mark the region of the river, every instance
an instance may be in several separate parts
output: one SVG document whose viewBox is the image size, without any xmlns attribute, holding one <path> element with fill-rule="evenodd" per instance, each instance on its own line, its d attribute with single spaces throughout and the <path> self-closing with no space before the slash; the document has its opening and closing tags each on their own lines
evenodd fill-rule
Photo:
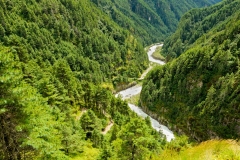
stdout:
<svg viewBox="0 0 240 160">
<path fill-rule="evenodd" d="M 152 118 L 147 114 L 140 108 L 139 107 L 129 103 L 128 106 L 129 104 L 130 109 L 136 113 L 141 117 L 146 118 L 148 115 L 150 118 L 152 126 L 155 130 L 160 131 L 166 136 L 167 141 L 172 141 L 170 140 L 174 139 L 174 135 L 172 131 L 167 128 L 166 126 L 162 125 L 156 120 Z M 135 95 L 139 94 L 141 92 L 142 86 L 138 85 L 132 87 L 122 91 L 116 94 L 115 96 L 119 96 L 120 95 L 123 100 L 130 98 Z M 164 44 L 157 44 L 150 47 L 147 53 L 148 55 L 149 61 L 157 63 L 161 65 L 164 65 L 165 63 L 163 61 L 154 59 L 152 56 L 152 55 L 158 46 L 162 46 Z M 151 69 L 151 67 L 149 67 L 150 69 L 147 69 L 143 74 L 141 77 L 142 80 L 145 76 Z"/>
</svg>

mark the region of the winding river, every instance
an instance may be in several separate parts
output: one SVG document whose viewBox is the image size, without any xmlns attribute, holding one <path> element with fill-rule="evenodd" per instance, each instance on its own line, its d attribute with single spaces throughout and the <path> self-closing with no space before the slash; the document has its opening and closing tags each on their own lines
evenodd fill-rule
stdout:
<svg viewBox="0 0 240 160">
<path fill-rule="evenodd" d="M 155 130 L 160 131 L 166 136 L 167 141 L 172 141 L 170 140 L 174 139 L 174 135 L 172 131 L 169 130 L 166 126 L 162 125 L 156 120 L 152 118 L 142 110 L 142 109 L 135 105 L 129 103 L 128 106 L 129 104 L 130 109 L 136 113 L 141 117 L 146 118 L 148 115 L 150 118 L 152 126 Z M 139 94 L 141 92 L 142 86 L 138 85 L 132 87 L 127 89 L 120 92 L 115 95 L 116 97 L 120 95 L 123 100 L 130 98 L 135 95 Z M 150 47 L 147 54 L 148 54 L 149 61 L 160 64 L 160 65 L 164 65 L 165 64 L 163 61 L 159 60 L 153 58 L 152 55 L 158 46 L 162 46 L 164 44 L 157 44 Z M 140 79 L 143 79 L 147 73 L 148 72 L 152 69 L 151 68 L 150 66 L 143 74 Z"/>
</svg>

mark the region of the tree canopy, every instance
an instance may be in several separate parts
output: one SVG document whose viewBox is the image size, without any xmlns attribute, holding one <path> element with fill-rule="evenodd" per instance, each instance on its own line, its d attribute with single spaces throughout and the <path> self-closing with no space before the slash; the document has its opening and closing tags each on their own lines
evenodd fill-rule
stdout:
<svg viewBox="0 0 240 160">
<path fill-rule="evenodd" d="M 239 12 L 240 0 L 235 1 L 227 0 L 219 4 L 205 9 L 193 10 L 183 16 L 178 29 L 174 35 L 166 43 L 165 50 L 167 55 L 171 56 L 173 50 L 176 53 L 181 53 L 179 57 L 172 60 L 164 66 L 156 68 L 149 74 L 144 82 L 141 97 L 142 105 L 146 107 L 150 110 L 156 112 L 164 122 L 167 122 L 180 133 L 185 133 L 194 139 L 201 141 L 217 137 L 224 138 L 238 138 L 240 134 L 239 129 L 240 112 L 239 101 L 239 67 L 240 41 L 239 42 L 240 21 Z M 178 39 L 175 46 L 169 46 L 169 42 L 173 42 L 174 37 L 178 37 L 182 45 L 177 45 Z M 189 25 L 194 26 L 190 31 L 180 27 Z M 180 35 L 185 35 L 188 37 L 182 43 Z M 191 43 L 190 41 L 191 37 L 195 37 Z M 200 33 L 203 28 L 206 28 L 204 32 Z M 198 18 L 198 22 L 193 20 Z M 218 13 L 222 13 L 220 17 Z"/>
<path fill-rule="evenodd" d="M 77 155 L 81 155 L 85 150 L 94 147 L 100 151 L 104 139 L 101 132 L 113 118 L 120 126 L 129 116 L 130 112 L 126 103 L 112 96 L 113 87 L 131 82 L 138 77 L 148 64 L 147 57 L 142 46 L 130 32 L 121 28 L 91 2 L 87 0 L 80 1 L 74 0 L 50 0 L 12 1 L 0 0 L 0 96 L 0 159 L 68 159 Z M 90 110 L 83 115 L 84 110 Z"/>
<path fill-rule="evenodd" d="M 175 0 L 167 0 L 169 1 L 163 0 L 90 0 L 93 2 L 105 12 L 108 16 L 122 27 L 127 29 L 135 35 L 143 44 L 148 45 L 158 42 L 162 41 L 173 32 L 175 31 L 177 26 L 178 22 L 183 14 L 191 9 L 196 8 L 205 7 L 213 4 L 221 0 L 182 0 L 179 4 L 179 1 Z"/>
</svg>

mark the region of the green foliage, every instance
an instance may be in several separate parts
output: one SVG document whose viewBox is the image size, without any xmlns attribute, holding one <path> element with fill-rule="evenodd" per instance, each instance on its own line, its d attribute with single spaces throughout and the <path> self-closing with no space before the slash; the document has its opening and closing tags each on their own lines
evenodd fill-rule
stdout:
<svg viewBox="0 0 240 160">
<path fill-rule="evenodd" d="M 177 137 L 165 146 L 165 150 L 169 150 L 177 152 L 181 152 L 181 150 L 184 150 L 190 147 L 189 140 L 188 142 L 188 137 L 184 136 L 180 136 L 182 137 Z"/>
<path fill-rule="evenodd" d="M 161 53 L 162 47 L 158 46 L 160 47 L 157 47 L 155 51 L 152 55 L 153 58 L 158 59 L 164 61 L 165 61 L 165 59 Z"/>
<path fill-rule="evenodd" d="M 54 118 L 51 114 L 51 110 L 47 104 L 47 101 L 39 94 L 38 94 L 36 89 L 24 82 L 23 78 L 23 74 L 21 71 L 21 64 L 18 59 L 19 58 L 13 56 L 9 49 L 5 48 L 1 48 L 0 54 L 1 70 L 1 113 L 1 137 L 6 137 L 1 139 L 1 149 L 0 147 L 1 158 L 6 159 L 19 159 L 23 158 L 22 151 L 23 152 L 27 153 L 33 150 L 38 149 L 33 155 L 28 155 L 24 158 L 30 158 L 31 156 L 38 157 L 43 157 L 54 158 L 58 157 L 67 158 L 60 150 L 61 145 L 61 140 L 59 135 L 57 134 L 55 126 L 57 123 Z"/>
<path fill-rule="evenodd" d="M 165 65 L 154 69 L 151 73 L 148 74 L 147 78 L 144 82 L 141 97 L 142 105 L 147 107 L 152 111 L 157 112 L 161 119 L 168 122 L 174 128 L 181 133 L 185 133 L 192 138 L 198 141 L 210 139 L 214 137 L 229 138 L 239 138 L 239 121 L 240 117 L 239 110 L 239 52 L 239 35 L 240 13 L 237 9 L 240 5 L 240 1 L 224 1 L 218 5 L 200 10 L 194 10 L 184 16 L 180 23 L 182 26 L 190 24 L 187 22 L 195 17 L 205 17 L 206 12 L 210 14 L 197 22 L 191 22 L 197 32 L 202 26 L 198 24 L 205 24 L 205 22 L 212 23 L 209 17 L 216 19 L 220 18 L 222 20 L 209 26 L 205 34 L 200 34 L 199 38 L 193 41 L 191 45 L 186 45 L 185 50 L 178 58 L 173 60 Z M 183 29 L 185 34 L 191 37 L 194 33 Z M 226 18 L 219 17 L 214 11 L 220 12 Z M 180 33 L 178 30 L 173 37 Z M 176 48 L 172 46 L 169 51 Z M 230 13 L 229 10 L 236 10 Z"/>
<path fill-rule="evenodd" d="M 114 119 L 114 123 L 121 126 L 131 119 L 129 109 L 127 103 L 118 98 L 116 98 L 112 95 L 111 91 L 89 82 L 79 80 L 74 74 L 67 62 L 63 59 L 56 60 L 54 64 L 46 63 L 40 61 L 40 65 L 34 59 L 27 62 L 21 62 L 16 54 L 12 54 L 10 48 L 1 47 L 0 55 L 1 75 L 0 79 L 1 99 L 0 111 L 1 129 L 0 131 L 1 137 L 6 137 L 0 139 L 0 159 L 67 159 L 80 156 L 86 157 L 85 150 L 92 147 L 99 148 L 103 157 L 113 156 L 110 143 L 104 144 L 106 138 L 100 133 L 105 126 L 108 119 Z M 89 110 L 81 116 L 79 121 L 73 116 L 79 108 L 85 108 Z M 112 135 L 112 142 L 116 139 Z M 16 52 L 13 48 L 12 52 Z M 96 157 L 99 155 L 93 155 Z"/>
<path fill-rule="evenodd" d="M 1 112 L 0 116 L 1 124 L 0 133 L 1 137 L 6 137 L 0 139 L 1 146 L 0 151 L 1 159 L 5 158 L 10 159 L 15 159 L 20 158 L 20 152 L 18 149 L 21 143 L 18 137 L 20 137 L 22 128 L 21 123 L 27 116 L 21 107 L 21 105 L 25 106 L 29 101 L 23 99 L 26 98 L 26 94 L 23 92 L 26 91 L 26 87 L 24 83 L 22 83 L 22 73 L 20 69 L 21 66 L 20 63 L 14 61 L 14 56 L 8 48 L 1 47 L 0 54 L 0 82 L 1 95 L 0 102 L 0 107 Z M 19 121 L 17 120 L 22 117 Z M 15 129 L 17 126 L 18 130 Z"/>
<path fill-rule="evenodd" d="M 202 0 L 198 1 L 190 0 L 186 1 L 182 1 L 179 3 L 175 0 L 168 0 L 170 1 L 162 0 L 113 0 L 115 1 L 107 0 L 90 0 L 93 2 L 105 12 L 108 16 L 122 27 L 127 29 L 137 37 L 145 45 L 149 45 L 153 43 L 159 42 L 163 40 L 173 32 L 176 28 L 179 20 L 182 15 L 189 10 L 193 8 L 203 7 L 219 2 L 219 0 L 213 1 Z"/>
<path fill-rule="evenodd" d="M 139 76 L 143 69 L 147 67 L 147 57 L 141 44 L 127 31 L 123 29 L 113 22 L 92 3 L 86 0 L 81 1 L 73 0 L 56 0 L 10 1 L 0 0 L 0 7 L 0 96 L 0 119 L 1 123 L 0 130 L 0 159 L 68 159 L 79 156 L 83 159 L 91 155 L 96 159 L 104 145 L 105 138 L 101 132 L 109 120 L 114 119 L 117 124 L 123 124 L 130 119 L 127 103 L 114 97 L 108 88 L 101 87 L 102 83 L 119 85 L 118 84 L 127 83 Z M 85 114 L 75 118 L 76 113 L 83 109 L 89 110 Z"/>
<path fill-rule="evenodd" d="M 168 57 L 168 60 L 172 59 L 171 58 L 179 56 L 179 55 L 187 50 L 192 47 L 194 47 L 194 43 L 197 45 L 196 40 L 200 38 L 203 39 L 203 35 L 211 31 L 213 31 L 213 29 L 218 30 L 223 30 L 221 27 L 231 16 L 237 12 L 239 8 L 239 4 L 238 1 L 226 0 L 221 3 L 219 3 L 213 6 L 208 8 L 196 9 L 192 10 L 184 15 L 179 23 L 178 27 L 175 33 L 169 37 L 168 37 L 164 43 L 163 50 L 163 54 Z"/>
<path fill-rule="evenodd" d="M 126 159 L 130 156 L 136 159 L 143 159 L 159 152 L 165 143 L 156 131 L 150 130 L 149 121 L 139 120 L 130 112 L 127 102 L 113 96 L 109 87 L 102 87 L 102 84 L 124 85 L 139 77 L 140 73 L 147 67 L 148 63 L 143 47 L 129 31 L 123 29 L 116 24 L 93 3 L 87 0 L 25 0 L 21 1 L 13 0 L 9 1 L 0 0 L 0 123 L 0 159 L 61 159 L 95 159 L 99 157 L 103 159 L 114 158 L 123 152 Z M 104 136 L 101 132 L 109 121 L 114 121 L 113 131 Z M 146 8 L 146 3 L 141 3 L 140 8 L 132 9 L 139 13 L 139 9 Z M 146 12 L 153 14 L 155 12 L 146 10 Z M 84 114 L 76 116 L 80 112 Z M 157 22 L 156 18 L 152 20 Z"/>
<path fill-rule="evenodd" d="M 100 134 L 101 128 L 102 130 L 102 125 L 100 120 L 95 114 L 93 111 L 89 110 L 90 111 L 86 111 L 88 112 L 84 114 L 83 115 L 80 120 L 81 127 L 82 127 L 86 134 L 86 138 L 92 140 L 95 147 L 100 145 L 98 144 L 100 143 L 102 138 Z"/>
<path fill-rule="evenodd" d="M 164 151 L 161 155 L 152 159 L 156 159 L 176 160 L 186 159 L 193 160 L 205 160 L 224 159 L 234 159 L 239 160 L 240 158 L 240 147 L 239 142 L 231 140 L 209 140 L 211 141 L 202 142 L 202 143 L 195 146 L 190 147 L 181 151 L 182 152 L 177 152 L 173 150 L 169 149 L 165 150 Z"/>
<path fill-rule="evenodd" d="M 144 52 L 143 48 L 131 34 L 114 23 L 95 6 L 90 2 L 86 0 L 82 1 L 70 0 L 34 1 L 29 2 L 27 1 L 12 1 L 10 2 L 4 1 L 0 8 L 1 18 L 0 29 L 1 41 L 4 46 L 14 47 L 21 61 L 26 62 L 32 59 L 37 59 L 38 65 L 48 63 L 53 64 L 57 61 L 59 63 L 66 62 L 79 80 L 83 80 L 90 81 L 96 84 L 103 82 L 111 82 L 119 75 L 125 75 L 125 79 L 137 78 L 142 71 L 147 67 L 147 56 Z M 115 84 L 121 83 L 125 82 L 121 79 Z"/>
<path fill-rule="evenodd" d="M 155 154 L 159 152 L 161 144 L 161 140 L 159 134 L 157 139 L 149 129 L 147 124 L 143 120 L 134 118 L 136 119 L 131 119 L 127 124 L 123 126 L 117 135 L 117 138 L 113 143 L 114 150 L 116 151 L 116 154 L 113 159 L 147 159 L 152 155 L 150 154 Z"/>
</svg>

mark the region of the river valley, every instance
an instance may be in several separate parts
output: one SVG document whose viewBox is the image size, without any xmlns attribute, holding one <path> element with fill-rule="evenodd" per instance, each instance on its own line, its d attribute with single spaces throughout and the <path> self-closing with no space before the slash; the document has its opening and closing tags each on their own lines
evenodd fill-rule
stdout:
<svg viewBox="0 0 240 160">
<path fill-rule="evenodd" d="M 131 110 L 141 117 L 146 118 L 148 115 L 150 118 L 152 126 L 155 130 L 160 131 L 166 136 L 167 141 L 172 141 L 170 140 L 174 139 L 174 135 L 172 131 L 167 128 L 166 126 L 162 125 L 156 120 L 152 118 L 142 110 L 142 109 L 135 105 L 128 103 L 130 104 L 128 104 Z M 121 91 L 114 96 L 118 97 L 116 96 L 121 96 L 122 99 L 125 100 L 132 97 L 133 96 L 138 94 L 141 92 L 142 86 L 138 85 L 136 85 L 132 87 L 125 90 Z M 152 55 L 158 47 L 164 45 L 162 44 L 156 44 L 152 46 L 151 46 L 148 51 L 147 53 L 148 55 L 149 61 L 152 62 L 156 63 L 160 65 L 164 65 L 165 63 L 165 62 L 153 58 Z M 148 72 L 152 69 L 151 65 L 142 75 L 140 79 L 144 79 L 144 78 Z"/>
</svg>

